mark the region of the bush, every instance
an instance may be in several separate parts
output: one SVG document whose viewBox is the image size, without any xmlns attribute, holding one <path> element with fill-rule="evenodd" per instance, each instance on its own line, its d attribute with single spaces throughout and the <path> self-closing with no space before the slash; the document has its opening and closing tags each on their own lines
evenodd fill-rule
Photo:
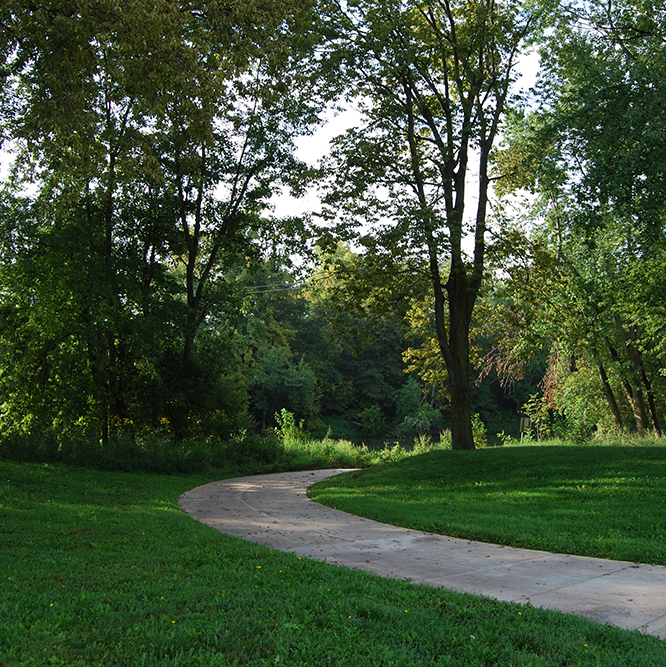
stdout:
<svg viewBox="0 0 666 667">
<path fill-rule="evenodd" d="M 519 445 L 521 441 L 508 434 L 503 430 L 501 432 L 496 434 L 497 439 L 501 442 L 501 446 L 507 447 Z"/>
<path fill-rule="evenodd" d="M 362 467 L 399 461 L 408 457 L 435 449 L 450 447 L 450 438 L 442 437 L 440 442 L 434 444 L 430 435 L 426 434 L 417 437 L 414 447 L 410 450 L 397 443 L 386 445 L 381 449 L 371 450 L 365 445 L 358 446 L 346 440 L 332 440 L 328 436 L 321 440 L 315 440 L 303 429 L 301 421 L 297 426 L 293 414 L 283 409 L 276 417 L 279 427 L 275 429 L 277 436 L 284 446 L 284 466 L 289 469 L 301 469 L 331 467 Z"/>
<path fill-rule="evenodd" d="M 311 440 L 311 437 L 303 427 L 303 419 L 296 425 L 294 414 L 283 408 L 280 412 L 275 414 L 275 419 L 278 425 L 274 430 L 279 441 L 285 446 L 296 444 L 303 444 Z"/>
<path fill-rule="evenodd" d="M 443 449 L 448 450 L 452 449 L 452 439 L 450 429 L 447 429 L 440 432 L 439 437 L 439 442 L 437 446 L 438 449 Z"/>
<path fill-rule="evenodd" d="M 397 442 L 372 451 L 365 445 L 358 446 L 347 440 L 332 440 L 328 435 L 320 440 L 314 439 L 303 427 L 303 422 L 296 423 L 293 413 L 283 410 L 275 416 L 279 427 L 257 434 L 244 427 L 228 438 L 215 435 L 191 437 L 181 441 L 175 439 L 169 422 L 165 417 L 157 428 L 135 429 L 129 422 L 118 429 L 117 437 L 110 440 L 104 447 L 91 429 L 85 438 L 82 430 L 78 438 L 54 433 L 6 433 L 0 440 L 0 457 L 25 461 L 66 462 L 110 470 L 159 472 L 164 473 L 190 473 L 232 466 L 258 472 L 336 467 L 345 468 L 362 467 L 401 460 L 410 456 L 450 445 L 444 432 L 439 443 L 433 443 L 430 433 L 418 434 L 413 449 L 409 450 Z"/>
<path fill-rule="evenodd" d="M 225 449 L 225 457 L 231 463 L 238 465 L 246 465 L 252 463 L 274 463 L 282 459 L 284 454 L 284 445 L 274 430 L 270 429 L 260 434 L 249 434 L 244 430 L 240 432 L 227 443 Z"/>
<path fill-rule="evenodd" d="M 379 435 L 385 432 L 385 421 L 380 405 L 372 405 L 359 413 L 358 418 L 363 428 L 365 434 L 372 435 Z"/>
<path fill-rule="evenodd" d="M 426 403 L 420 407 L 415 413 L 405 416 L 400 424 L 396 427 L 395 432 L 396 439 L 404 446 L 411 446 L 417 438 L 437 433 L 442 427 L 442 417 L 440 411 Z"/>
</svg>

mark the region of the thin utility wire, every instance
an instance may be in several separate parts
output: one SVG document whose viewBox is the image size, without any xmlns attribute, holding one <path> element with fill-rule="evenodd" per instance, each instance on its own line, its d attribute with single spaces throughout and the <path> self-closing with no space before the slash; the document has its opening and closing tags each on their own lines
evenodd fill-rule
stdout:
<svg viewBox="0 0 666 667">
<path fill-rule="evenodd" d="M 278 287 L 270 289 L 259 289 L 256 291 L 247 291 L 245 295 L 257 295 L 270 293 L 274 292 L 291 291 L 302 289 L 305 285 L 297 285 L 295 286 L 291 286 L 279 288 Z M 259 286 L 262 287 L 271 287 L 269 286 Z"/>
</svg>

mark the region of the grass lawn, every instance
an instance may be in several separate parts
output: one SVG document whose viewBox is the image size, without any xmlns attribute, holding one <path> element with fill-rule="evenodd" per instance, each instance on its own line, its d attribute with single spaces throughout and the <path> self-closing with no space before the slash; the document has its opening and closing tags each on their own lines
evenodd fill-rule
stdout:
<svg viewBox="0 0 666 667">
<path fill-rule="evenodd" d="M 380 666 L 401 665 L 612 666 L 666 665 L 666 642 L 556 613 L 387 579 L 285 554 L 226 536 L 189 518 L 176 505 L 179 493 L 222 475 L 186 477 L 104 472 L 57 465 L 19 464 L 0 460 L 0 665 L 134 666 L 149 665 L 282 665 Z"/>
<path fill-rule="evenodd" d="M 435 451 L 388 466 L 376 467 L 323 481 L 310 489 L 311 499 L 339 509 L 388 523 L 451 536 L 556 552 L 666 565 L 666 446 L 540 446 L 484 449 L 468 452 Z"/>
</svg>

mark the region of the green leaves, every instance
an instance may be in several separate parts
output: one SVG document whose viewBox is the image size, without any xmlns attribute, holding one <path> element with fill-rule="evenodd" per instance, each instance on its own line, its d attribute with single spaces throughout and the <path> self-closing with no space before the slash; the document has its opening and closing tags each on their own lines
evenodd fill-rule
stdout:
<svg viewBox="0 0 666 667">
<path fill-rule="evenodd" d="M 114 438 L 114 425 L 128 419 L 140 425 L 168 416 L 178 439 L 184 438 L 188 427 L 226 403 L 220 400 L 221 370 L 235 366 L 227 334 L 240 307 L 231 271 L 240 258 L 260 253 L 282 230 L 266 216 L 274 189 L 309 175 L 293 154 L 295 137 L 317 122 L 326 86 L 317 86 L 309 50 L 315 43 L 309 3 L 253 1 L 241 3 L 127 0 L 121 8 L 109 0 L 84 0 L 73 8 L 64 3 L 12 1 L 4 13 L 0 63 L 8 72 L 0 117 L 3 132 L 17 147 L 16 171 L 23 183 L 35 178 L 37 201 L 25 205 L 35 228 L 26 231 L 10 220 L 6 237 L 19 247 L 14 266 L 4 256 L 10 290 L 18 289 L 20 275 L 32 276 L 28 297 L 7 293 L 6 303 L 16 304 L 25 322 L 47 322 L 54 335 L 46 342 L 38 337 L 39 326 L 21 328 L 22 341 L 54 360 L 67 348 L 77 363 L 37 364 L 52 392 L 38 398 L 33 381 L 8 365 L 4 371 L 13 395 L 23 394 L 23 408 L 43 403 L 47 424 L 64 410 L 71 422 L 99 423 L 102 441 Z M 32 245 L 38 247 L 39 261 L 30 254 Z M 8 338 L 17 335 L 10 325 L 5 330 Z M 10 420 L 20 413 L 12 407 Z"/>
<path fill-rule="evenodd" d="M 398 263 L 424 265 L 432 288 L 436 337 L 434 347 L 447 365 L 452 405 L 453 448 L 473 448 L 469 398 L 469 337 L 472 312 L 484 275 L 489 194 L 489 158 L 509 101 L 517 56 L 533 31 L 539 31 L 543 10 L 514 1 L 500 3 L 471 0 L 434 0 L 422 2 L 359 2 L 350 4 L 340 52 L 351 80 L 350 93 L 364 109 L 365 124 L 337 139 L 328 166 L 331 183 L 326 201 L 329 219 L 339 215 L 343 234 L 355 225 L 363 229 L 361 238 L 370 256 L 399 258 Z M 475 202 L 466 190 L 470 177 L 479 183 Z M 464 247 L 466 236 L 474 246 L 471 251 Z"/>
<path fill-rule="evenodd" d="M 573 3 L 561 9 L 556 27 L 542 45 L 543 72 L 532 111 L 514 115 L 508 127 L 506 148 L 497 154 L 498 171 L 504 176 L 500 191 L 528 188 L 537 196 L 527 217 L 536 228 L 531 234 L 533 246 L 541 245 L 546 253 L 530 258 L 531 268 L 524 274 L 511 268 L 512 278 L 503 284 L 512 292 L 525 325 L 520 337 L 540 329 L 546 341 L 550 336 L 559 362 L 551 364 L 550 380 L 543 383 L 552 407 L 570 415 L 583 414 L 583 402 L 596 403 L 596 418 L 587 420 L 602 429 L 612 416 L 615 428 L 622 431 L 631 414 L 640 434 L 646 431 L 649 422 L 659 435 L 658 413 L 663 407 L 663 391 L 658 382 L 663 337 L 653 295 L 662 291 L 652 267 L 662 264 L 663 248 L 663 129 L 655 119 L 661 115 L 666 57 L 661 4 L 649 9 L 647 20 L 643 4 L 622 0 L 610 3 Z M 594 395 L 607 403 L 605 416 L 601 411 Z M 529 321 L 529 312 L 539 310 L 542 317 Z"/>
</svg>

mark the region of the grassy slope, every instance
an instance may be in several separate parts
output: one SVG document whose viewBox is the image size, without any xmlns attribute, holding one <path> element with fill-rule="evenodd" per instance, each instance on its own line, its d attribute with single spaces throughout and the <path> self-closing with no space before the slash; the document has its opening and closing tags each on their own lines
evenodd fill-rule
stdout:
<svg viewBox="0 0 666 667">
<path fill-rule="evenodd" d="M 533 447 L 499 448 L 465 452 L 437 451 L 384 467 L 378 467 L 324 481 L 310 490 L 310 497 L 324 504 L 385 522 L 458 537 L 550 551 L 666 565 L 666 447 L 558 447 L 537 446 Z"/>
<path fill-rule="evenodd" d="M 211 478 L 106 473 L 84 469 L 0 462 L 0 666 L 21 665 L 355 665 L 568 665 L 638 666 L 666 664 L 666 645 L 658 640 L 550 612 L 394 581 L 277 552 L 223 535 L 188 518 L 177 506 L 178 494 Z"/>
</svg>

